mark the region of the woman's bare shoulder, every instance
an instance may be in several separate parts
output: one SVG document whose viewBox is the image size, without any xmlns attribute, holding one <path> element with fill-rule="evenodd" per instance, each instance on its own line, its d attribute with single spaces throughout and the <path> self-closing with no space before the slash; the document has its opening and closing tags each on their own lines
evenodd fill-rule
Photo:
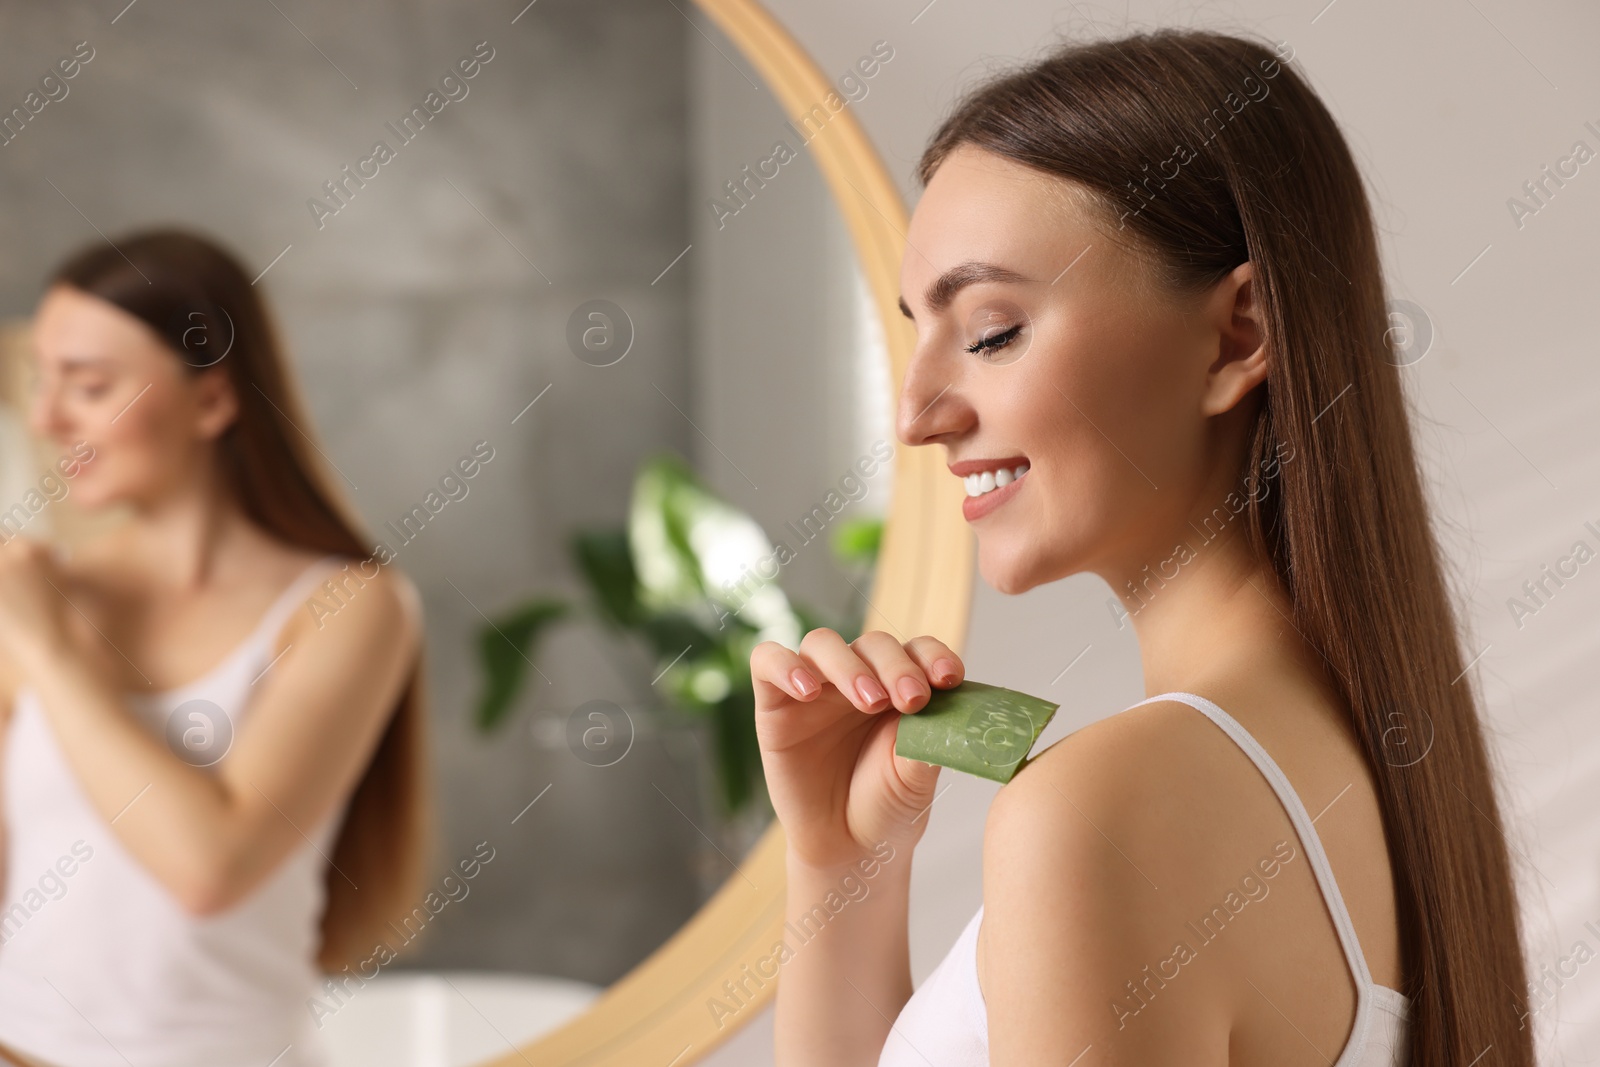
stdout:
<svg viewBox="0 0 1600 1067">
<path fill-rule="evenodd" d="M 1155 869 L 1173 867 L 1175 857 L 1191 851 L 1190 842 L 1216 824 L 1215 816 L 1241 801 L 1255 772 L 1249 764 L 1217 757 L 1231 742 L 1197 709 L 1170 699 L 1128 708 L 1081 728 L 1047 748 L 1000 791 L 990 809 L 988 827 L 1002 831 L 996 840 L 1006 841 L 1006 823 L 1032 824 L 1048 839 L 1070 849 L 1077 840 L 1085 847 L 1108 846 L 1123 851 L 1128 871 L 1152 886 L 1162 883 Z M 1152 857 L 1146 865 L 1139 865 L 1130 849 Z"/>
<path fill-rule="evenodd" d="M 1135 705 L 1078 729 L 1041 753 L 1003 792 L 1038 793 L 1064 778 L 1116 800 L 1129 800 L 1129 792 L 1164 782 L 1169 790 L 1186 787 L 1207 790 L 1230 783 L 1261 795 L 1261 773 L 1234 740 L 1202 711 L 1183 700 L 1168 698 Z M 1185 695 L 1200 695 L 1245 729 L 1296 783 L 1346 776 L 1364 763 L 1346 711 L 1328 686 L 1290 664 L 1255 663 L 1236 669 L 1222 670 L 1189 686 Z M 1312 767 L 1318 762 L 1328 766 L 1327 774 L 1317 775 Z M 1215 755 L 1232 751 L 1239 757 L 1219 761 Z"/>
<path fill-rule="evenodd" d="M 1152 856 L 1150 867 L 1171 867 L 1170 882 L 1204 883 L 1216 871 L 1229 871 L 1267 836 L 1293 830 L 1280 801 L 1244 749 L 1205 714 L 1185 702 L 1169 699 L 1131 707 L 1079 729 L 1045 750 L 998 793 L 989 815 L 990 828 L 1008 822 L 1033 823 L 1044 810 L 1057 820 L 1063 811 L 1130 854 L 1133 848 Z M 1249 732 L 1282 768 L 1314 812 L 1362 770 L 1362 758 L 1353 737 L 1323 692 L 1289 679 L 1256 680 L 1196 686 Z"/>
<path fill-rule="evenodd" d="M 985 908 L 1030 911 L 1032 934 L 1014 926 L 1005 949 L 1042 956 L 1093 950 L 1081 966 L 1095 966 L 1099 974 L 1137 974 L 1147 961 L 1169 959 L 1175 940 L 1188 941 L 1191 922 L 1229 901 L 1224 918 L 1274 877 L 1266 871 L 1291 870 L 1269 884 L 1293 890 L 1208 957 L 1232 959 L 1209 994 L 1221 1011 L 1252 1011 L 1251 989 L 1239 978 L 1280 939 L 1294 939 L 1302 962 L 1315 960 L 1336 984 L 1344 979 L 1338 945 L 1308 865 L 1302 858 L 1303 844 L 1282 801 L 1246 751 L 1204 713 L 1182 701 L 1164 700 L 1129 708 L 1075 732 L 1047 749 L 999 791 L 988 815 L 984 845 Z M 1329 852 L 1354 891 L 1345 893 L 1376 969 L 1386 965 L 1384 912 L 1367 900 L 1381 894 L 1382 831 L 1363 758 L 1338 707 L 1324 691 L 1293 678 L 1265 675 L 1194 685 L 1246 729 L 1279 765 L 1310 813 L 1332 812 L 1317 825 Z M 1078 932 L 1090 924 L 1099 932 L 1089 942 Z M 1005 938 L 1003 920 L 993 933 Z"/>
<path fill-rule="evenodd" d="M 1209 904 L 1219 886 L 1231 885 L 1283 840 L 1297 840 L 1286 810 L 1249 756 L 1206 715 L 1183 701 L 1157 701 L 1118 712 L 1057 741 L 1004 786 L 991 805 L 984 835 L 984 893 L 1006 893 L 1006 883 L 1023 878 L 1063 878 L 1093 868 L 1094 888 L 1111 906 L 1131 895 L 1153 894 L 1143 914 L 1162 926 L 1162 915 L 1184 915 Z M 1301 780 L 1318 757 L 1330 765 L 1326 773 L 1346 783 L 1342 762 L 1359 756 L 1336 749 L 1336 732 L 1321 709 L 1285 706 L 1315 699 L 1290 687 L 1273 697 L 1240 689 L 1228 693 L 1241 721 L 1268 751 L 1280 753 Z M 1318 775 L 1317 799 L 1326 790 Z"/>
<path fill-rule="evenodd" d="M 358 627 L 385 641 L 413 642 L 420 636 L 423 624 L 421 595 L 408 575 L 391 564 L 380 564 L 374 557 L 348 559 L 343 566 L 331 569 L 327 582 L 313 591 L 307 602 L 307 611 L 298 613 L 294 626 L 302 634 L 324 630 L 334 618 L 343 618 L 348 626 Z M 305 561 L 308 566 L 320 557 L 313 552 Z"/>
<path fill-rule="evenodd" d="M 1163 996 L 1167 1006 L 1129 1038 L 1119 1003 L 1125 981 L 1137 982 L 1173 953 L 1174 943 L 1238 873 L 1231 868 L 1253 862 L 1251 799 L 1239 769 L 1223 757 L 1210 722 L 1188 705 L 1163 701 L 1127 709 L 1077 731 L 1047 749 L 999 791 L 988 812 L 983 849 L 984 920 L 978 940 L 980 983 L 987 1002 L 1010 998 L 1028 1004 L 1043 988 L 1055 991 L 1048 1003 L 1005 1010 L 995 1018 L 1000 1026 L 1045 1025 L 1052 1004 L 1074 1003 L 1065 1029 L 1089 1042 L 1130 1041 L 1129 1054 L 1158 1060 L 1174 1048 L 1226 1049 L 1228 1027 L 1239 1002 L 1231 982 L 1192 982 L 1175 985 Z M 1263 833 L 1269 855 L 1273 837 Z"/>
</svg>

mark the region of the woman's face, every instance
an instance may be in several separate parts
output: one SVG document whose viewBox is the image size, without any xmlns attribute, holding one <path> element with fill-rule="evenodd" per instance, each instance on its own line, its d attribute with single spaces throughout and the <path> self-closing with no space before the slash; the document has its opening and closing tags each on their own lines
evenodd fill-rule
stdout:
<svg viewBox="0 0 1600 1067">
<path fill-rule="evenodd" d="M 965 144 L 946 157 L 929 182 L 912 218 L 901 275 L 902 307 L 915 324 L 917 340 L 898 403 L 897 434 L 908 445 L 942 443 L 953 475 L 1027 467 L 1022 479 L 962 503 L 979 542 L 979 570 L 1001 592 L 1014 593 L 1081 571 L 1094 571 L 1118 589 L 1144 566 L 1168 557 L 1188 522 L 1237 476 L 1251 405 L 1236 404 L 1266 373 L 1252 319 L 1240 317 L 1239 297 L 1248 305 L 1250 265 L 1242 265 L 1208 294 L 1184 299 L 1161 292 L 1145 264 L 1071 198 L 1068 183 Z"/>
<path fill-rule="evenodd" d="M 142 321 L 104 300 L 67 285 L 55 285 L 46 293 L 36 312 L 32 330 L 37 376 L 29 417 L 32 431 L 56 444 L 63 455 L 92 455 L 70 479 L 71 493 L 81 506 L 93 508 L 124 502 L 138 504 L 151 502 L 194 476 L 214 440 L 234 417 L 232 392 L 221 369 L 195 373 Z"/>
</svg>

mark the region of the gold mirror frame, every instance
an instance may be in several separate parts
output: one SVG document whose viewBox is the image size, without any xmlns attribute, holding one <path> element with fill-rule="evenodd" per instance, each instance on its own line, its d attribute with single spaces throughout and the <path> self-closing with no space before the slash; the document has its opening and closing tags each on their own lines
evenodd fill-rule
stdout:
<svg viewBox="0 0 1600 1067">
<path fill-rule="evenodd" d="M 776 992 L 777 976 L 761 981 L 731 1019 L 714 1019 L 710 998 L 726 999 L 722 983 L 733 979 L 756 985 L 746 974 L 784 938 L 785 837 L 776 821 L 718 892 L 666 943 L 609 988 L 584 1013 L 558 1029 L 482 1067 L 640 1067 L 685 1067 L 702 1059 L 760 1013 Z M 959 651 L 964 642 L 972 592 L 973 537 L 959 510 L 963 493 L 932 448 L 896 448 L 892 500 L 863 628 L 883 629 L 904 640 L 931 633 Z M 909 215 L 903 200 L 849 106 L 842 107 L 807 144 L 843 216 L 881 320 L 891 366 L 892 395 L 898 395 L 914 342 L 914 330 L 899 311 L 899 272 Z M 772 15 L 753 0 L 695 0 L 698 7 L 738 47 L 766 81 L 792 122 L 819 106 L 834 89 L 821 70 Z"/>
</svg>

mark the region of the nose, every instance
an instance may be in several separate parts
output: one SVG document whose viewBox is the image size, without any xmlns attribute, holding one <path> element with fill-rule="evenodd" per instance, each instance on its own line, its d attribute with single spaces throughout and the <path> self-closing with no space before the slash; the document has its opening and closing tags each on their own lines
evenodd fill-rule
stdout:
<svg viewBox="0 0 1600 1067">
<path fill-rule="evenodd" d="M 59 392 L 48 382 L 38 379 L 34 384 L 32 397 L 28 407 L 28 425 L 35 436 L 46 438 L 54 437 L 62 430 L 64 423 L 59 404 Z"/>
<path fill-rule="evenodd" d="M 926 445 L 943 435 L 961 430 L 970 410 L 959 394 L 959 385 L 948 367 L 942 368 L 937 361 L 914 354 L 904 379 L 898 401 L 896 417 L 896 433 L 899 440 L 909 446 Z"/>
</svg>

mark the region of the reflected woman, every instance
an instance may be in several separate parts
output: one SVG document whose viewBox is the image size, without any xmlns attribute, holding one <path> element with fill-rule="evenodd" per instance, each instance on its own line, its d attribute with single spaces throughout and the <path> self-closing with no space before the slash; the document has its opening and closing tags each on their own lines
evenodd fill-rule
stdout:
<svg viewBox="0 0 1600 1067">
<path fill-rule="evenodd" d="M 426 826 L 420 600 L 412 584 L 373 550 L 321 472 L 306 415 L 264 304 L 236 260 L 208 239 L 160 230 L 85 249 L 54 274 L 32 325 L 37 374 L 30 425 L 61 452 L 72 499 L 88 513 L 117 508 L 124 518 L 62 556 L 20 535 L 0 547 L 0 700 L 6 717 L 0 779 L 5 841 L 4 900 L 0 920 L 0 1044 L 24 1056 L 73 1067 L 262 1065 L 313 1067 L 324 1063 L 310 1001 L 327 972 L 366 961 L 415 897 Z"/>
<path fill-rule="evenodd" d="M 925 189 L 911 221 L 899 281 L 916 337 L 899 398 L 897 434 L 908 445 L 938 447 L 965 490 L 984 580 L 1013 595 L 1080 572 L 1098 575 L 1116 592 L 1137 636 L 1148 698 L 1049 745 L 996 794 L 983 838 L 983 903 L 938 968 L 913 994 L 907 950 L 910 858 L 937 795 L 938 768 L 894 754 L 896 722 L 963 677 L 961 658 L 935 638 L 811 631 L 795 651 L 767 642 L 752 655 L 758 729 L 770 793 L 786 832 L 788 920 L 799 925 L 858 866 L 876 872 L 874 888 L 784 961 L 775 1022 L 780 1065 L 1387 1067 L 1534 1063 L 1517 904 L 1490 756 L 1423 487 L 1387 317 L 1379 245 L 1361 174 L 1333 117 L 1291 64 L 1291 50 L 1211 32 L 1165 31 L 1062 48 L 976 89 L 938 130 L 917 168 Z"/>
</svg>

